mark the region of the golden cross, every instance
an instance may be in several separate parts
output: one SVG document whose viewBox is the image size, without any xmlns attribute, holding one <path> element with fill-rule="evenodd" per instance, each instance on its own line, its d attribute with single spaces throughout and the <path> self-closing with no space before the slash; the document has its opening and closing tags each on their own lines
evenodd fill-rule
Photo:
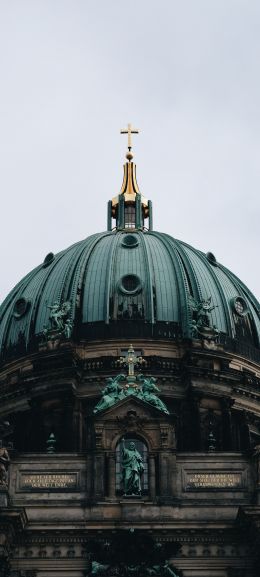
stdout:
<svg viewBox="0 0 260 577">
<path fill-rule="evenodd" d="M 132 345 L 130 345 L 126 357 L 120 357 L 119 362 L 121 365 L 129 367 L 128 368 L 128 376 L 134 376 L 134 369 L 135 365 L 141 365 L 145 363 L 144 359 L 141 356 L 137 357 L 135 356 L 135 352 Z"/>
<path fill-rule="evenodd" d="M 135 129 L 132 128 L 131 124 L 128 124 L 128 128 L 127 129 L 123 129 L 119 132 L 122 134 L 128 134 L 128 149 L 131 150 L 132 146 L 132 142 L 131 135 L 134 134 L 138 134 L 139 132 L 139 130 Z"/>
</svg>

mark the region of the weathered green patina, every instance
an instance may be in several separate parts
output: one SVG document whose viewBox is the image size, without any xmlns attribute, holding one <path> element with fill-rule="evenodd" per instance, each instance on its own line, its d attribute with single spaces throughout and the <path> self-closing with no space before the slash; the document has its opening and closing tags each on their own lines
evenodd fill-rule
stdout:
<svg viewBox="0 0 260 577">
<path fill-rule="evenodd" d="M 102 397 L 95 407 L 93 412 L 95 414 L 107 409 L 127 397 L 132 396 L 136 397 L 152 405 L 159 410 L 169 414 L 169 412 L 166 406 L 163 402 L 157 395 L 160 391 L 158 387 L 155 385 L 156 379 L 152 377 L 146 378 L 141 374 L 136 377 L 133 375 L 130 377 L 120 374 L 113 379 L 111 378 L 106 379 L 107 384 L 102 393 Z"/>
<path fill-rule="evenodd" d="M 163 233 L 135 230 L 123 230 L 109 231 L 93 235 L 61 252 L 29 273 L 13 290 L 0 307 L 0 346 L 2 358 L 30 350 L 37 344 L 44 330 L 50 328 L 50 312 L 55 303 L 69 302 L 71 307 L 69 317 L 75 338 L 108 338 L 124 334 L 130 341 L 135 329 L 136 335 L 175 339 L 182 337 L 199 338 L 200 325 L 194 326 L 194 308 L 191 303 L 190 296 L 197 303 L 202 303 L 211 297 L 214 308 L 210 314 L 210 323 L 214 330 L 233 338 L 239 339 L 239 324 L 236 319 L 249 325 L 248 337 L 254 347 L 259 347 L 260 333 L 259 303 L 241 281 L 227 269 L 200 251 Z M 234 302 L 238 297 L 244 301 L 246 312 L 240 316 L 234 309 Z M 52 326 L 56 321 L 52 315 Z M 71 329 L 66 336 L 71 337 Z M 136 278 L 136 287 L 132 282 Z M 131 242 L 126 241 L 130 235 Z"/>
<path fill-rule="evenodd" d="M 141 495 L 141 479 L 144 469 L 143 460 L 141 454 L 137 450 L 134 442 L 130 442 L 128 447 L 125 446 L 125 441 L 126 440 L 122 439 L 123 444 L 122 451 L 122 478 L 124 490 L 124 495 Z"/>
</svg>

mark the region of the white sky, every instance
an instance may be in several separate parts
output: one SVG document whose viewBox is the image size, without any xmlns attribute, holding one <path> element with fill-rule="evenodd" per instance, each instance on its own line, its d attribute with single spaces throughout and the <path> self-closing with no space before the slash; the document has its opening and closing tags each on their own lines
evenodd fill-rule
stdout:
<svg viewBox="0 0 260 577">
<path fill-rule="evenodd" d="M 260 294 L 259 264 L 260 112 L 260 0 L 119 0 L 0 0 L 0 122 L 1 266 L 0 301 L 25 274 L 42 261 L 48 252 L 56 252 L 93 233 L 106 229 L 106 202 L 120 191 L 126 141 L 118 132 L 130 122 L 142 131 L 133 140 L 139 187 L 144 195 L 154 202 L 154 229 L 166 232 L 206 252 L 212 251 L 217 259 L 238 275 L 259 298 Z"/>
</svg>

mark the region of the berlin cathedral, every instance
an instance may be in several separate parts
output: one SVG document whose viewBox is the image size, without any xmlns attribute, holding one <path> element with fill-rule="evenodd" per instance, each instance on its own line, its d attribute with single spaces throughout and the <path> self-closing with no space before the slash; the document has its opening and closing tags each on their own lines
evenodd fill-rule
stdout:
<svg viewBox="0 0 260 577">
<path fill-rule="evenodd" d="M 96 233 L 56 254 L 49 253 L 41 263 L 16 285 L 0 307 L 0 577 L 260 577 L 260 305 L 248 288 L 210 252 L 206 254 L 165 233 L 153 230 L 152 202 L 143 196 L 138 187 L 132 149 L 132 126 L 125 130 L 128 142 L 121 192 L 107 203 L 107 231 Z"/>
</svg>

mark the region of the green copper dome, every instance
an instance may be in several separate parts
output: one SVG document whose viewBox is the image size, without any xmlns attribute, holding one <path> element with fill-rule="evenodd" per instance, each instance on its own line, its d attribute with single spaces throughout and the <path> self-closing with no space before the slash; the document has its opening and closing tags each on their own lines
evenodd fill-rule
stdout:
<svg viewBox="0 0 260 577">
<path fill-rule="evenodd" d="M 50 312 L 54 305 L 58 308 L 69 302 L 67 315 L 72 331 L 67 337 L 77 341 L 120 337 L 129 338 L 140 337 L 164 339 L 202 338 L 200 331 L 194 333 L 199 314 L 200 303 L 209 302 L 207 319 L 209 326 L 214 328 L 214 334 L 234 348 L 235 344 L 242 344 L 258 354 L 260 337 L 259 303 L 239 279 L 223 266 L 219 264 L 211 253 L 205 254 L 165 234 L 153 231 L 119 229 L 93 235 L 77 243 L 56 255 L 49 254 L 42 263 L 19 282 L 0 307 L 0 341 L 2 358 L 17 356 L 36 349 L 50 326 Z"/>
<path fill-rule="evenodd" d="M 217 262 L 212 253 L 205 254 L 165 234 L 153 231 L 152 218 L 152 203 L 141 195 L 136 178 L 136 167 L 133 162 L 131 135 L 138 132 L 130 126 L 122 132 L 128 134 L 128 149 L 120 194 L 108 202 L 107 232 L 95 234 L 55 255 L 50 253 L 45 257 L 44 262 L 30 273 L 13 289 L 0 308 L 0 343 L 2 360 L 38 350 L 40 344 L 45 341 L 58 340 L 88 341 L 93 340 L 146 338 L 171 340 L 192 339 L 221 343 L 232 351 L 241 353 L 256 360 L 260 359 L 260 332 L 259 303 L 239 279 Z"/>
</svg>

